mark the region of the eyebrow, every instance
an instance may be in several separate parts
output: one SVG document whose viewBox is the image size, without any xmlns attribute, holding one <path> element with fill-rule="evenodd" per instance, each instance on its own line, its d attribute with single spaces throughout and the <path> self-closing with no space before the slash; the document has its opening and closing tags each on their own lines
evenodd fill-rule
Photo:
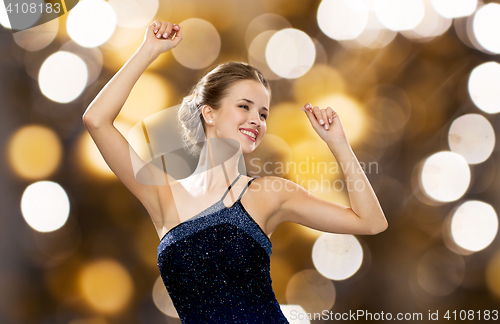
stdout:
<svg viewBox="0 0 500 324">
<path fill-rule="evenodd" d="M 251 104 L 254 104 L 254 102 L 248 99 L 244 98 L 238 100 L 243 100 Z M 265 107 L 262 107 L 263 109 L 269 112 L 269 109 Z"/>
</svg>

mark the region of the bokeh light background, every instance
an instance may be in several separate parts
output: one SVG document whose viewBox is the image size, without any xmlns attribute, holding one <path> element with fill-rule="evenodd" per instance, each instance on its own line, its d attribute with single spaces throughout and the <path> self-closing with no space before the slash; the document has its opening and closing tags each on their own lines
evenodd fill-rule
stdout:
<svg viewBox="0 0 500 324">
<path fill-rule="evenodd" d="M 146 26 L 154 19 L 176 22 L 184 27 L 184 40 L 177 48 L 160 56 L 139 79 L 114 125 L 126 136 L 135 123 L 166 108 L 177 105 L 206 70 L 228 60 L 248 61 L 262 70 L 271 83 L 273 93 L 267 134 L 259 148 L 248 157 L 271 162 L 266 169 L 253 163 L 247 167 L 253 176 L 277 175 L 295 181 L 319 197 L 349 206 L 347 191 L 342 188 L 343 174 L 312 168 L 336 162 L 324 142 L 315 134 L 300 107 L 308 102 L 321 107 L 332 106 L 341 117 L 347 136 L 379 199 L 389 223 L 388 230 L 372 237 L 323 233 L 296 224 L 282 223 L 272 235 L 271 275 L 276 296 L 285 313 L 292 311 L 321 312 L 326 309 L 338 313 L 361 310 L 377 313 L 421 312 L 426 320 L 428 311 L 491 311 L 500 309 L 500 248 L 498 230 L 500 156 L 496 133 L 500 128 L 500 1 L 452 0 L 183 0 L 82 0 L 72 11 L 51 22 L 13 34 L 3 4 L 0 0 L 0 180 L 0 323 L 118 324 L 180 323 L 160 277 L 156 262 L 156 248 L 160 241 L 146 210 L 107 167 L 80 119 L 90 102 L 142 43 Z M 308 165 L 308 172 L 276 167 L 287 163 Z M 291 323 L 321 323 L 330 321 L 306 320 Z M 322 180 L 332 185 L 317 187 Z"/>
</svg>

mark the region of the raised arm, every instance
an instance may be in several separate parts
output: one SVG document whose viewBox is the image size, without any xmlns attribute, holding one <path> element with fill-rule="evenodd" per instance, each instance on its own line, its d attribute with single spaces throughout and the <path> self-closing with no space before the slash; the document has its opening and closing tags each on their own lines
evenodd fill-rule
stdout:
<svg viewBox="0 0 500 324">
<path fill-rule="evenodd" d="M 163 227 L 163 216 L 158 197 L 157 187 L 140 183 L 135 178 L 132 165 L 137 163 L 141 165 L 145 164 L 131 147 L 121 133 L 114 127 L 113 122 L 122 108 L 136 82 L 149 65 L 161 54 L 177 46 L 182 39 L 182 28 L 169 22 L 162 22 L 157 20 L 147 27 L 143 42 L 135 53 L 104 87 L 89 105 L 82 118 L 85 125 L 107 164 L 119 179 L 141 202 L 147 210 L 153 221 L 157 230 Z M 151 164 L 144 165 L 151 177 L 166 176 L 163 172 Z M 165 177 L 166 186 L 168 187 L 168 182 Z"/>
<path fill-rule="evenodd" d="M 288 180 L 276 178 L 272 180 L 283 182 L 275 188 L 284 188 L 281 192 L 281 207 L 277 214 L 278 222 L 288 221 L 298 223 L 322 231 L 343 234 L 376 234 L 385 230 L 388 226 L 385 216 L 377 198 L 367 178 L 349 144 L 346 137 L 338 114 L 329 107 L 322 110 L 317 107 L 312 108 L 309 104 L 302 108 L 306 113 L 313 127 L 319 135 L 326 143 L 342 168 L 348 191 L 351 207 L 345 206 L 318 198 L 302 187 Z"/>
</svg>

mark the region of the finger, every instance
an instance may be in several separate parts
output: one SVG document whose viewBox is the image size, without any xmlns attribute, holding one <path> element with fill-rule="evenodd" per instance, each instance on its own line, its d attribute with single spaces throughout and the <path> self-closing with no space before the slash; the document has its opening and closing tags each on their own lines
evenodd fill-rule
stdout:
<svg viewBox="0 0 500 324">
<path fill-rule="evenodd" d="M 171 33 L 172 31 L 173 23 L 171 22 L 167 22 L 165 32 L 164 30 L 163 36 L 164 38 L 168 38 L 168 37 Z"/>
<path fill-rule="evenodd" d="M 304 107 L 306 112 L 309 112 L 311 115 L 312 118 L 314 115 L 314 113 L 312 105 L 310 103 L 306 103 Z"/>
<path fill-rule="evenodd" d="M 158 28 L 158 33 L 156 35 L 157 38 L 161 38 L 164 32 L 165 32 L 166 26 L 166 22 L 164 21 L 162 21 L 159 30 Z"/>
<path fill-rule="evenodd" d="M 174 34 L 175 36 L 175 44 L 177 45 L 182 39 L 182 28 L 181 26 L 177 26 L 179 27 L 178 31 Z"/>
<path fill-rule="evenodd" d="M 155 20 L 154 22 L 153 20 L 154 31 L 155 35 L 158 31 L 158 30 L 161 25 L 159 20 Z"/>
<path fill-rule="evenodd" d="M 314 115 L 313 108 L 311 104 L 309 103 L 308 103 L 303 107 L 312 114 Z"/>
<path fill-rule="evenodd" d="M 315 106 L 314 108 L 313 106 L 313 112 L 317 120 L 320 125 L 324 125 L 324 121 L 323 116 L 319 107 Z"/>
<path fill-rule="evenodd" d="M 172 31 L 170 38 L 173 40 L 176 36 L 180 29 L 180 28 L 177 24 L 173 24 Z"/>
<path fill-rule="evenodd" d="M 313 126 L 314 127 L 316 127 L 318 124 L 314 114 L 312 110 L 312 107 L 310 107 L 306 105 L 306 106 L 302 107 L 304 108 L 303 111 L 305 111 L 308 118 Z"/>
<path fill-rule="evenodd" d="M 148 27 L 149 30 L 152 30 L 153 34 L 155 32 L 156 28 L 156 26 L 154 22 L 152 22 Z"/>
<path fill-rule="evenodd" d="M 324 124 L 323 124 L 326 130 L 327 129 L 328 131 L 329 127 L 328 118 L 326 109 L 320 109 L 322 115 L 322 119 L 324 122 Z"/>
<path fill-rule="evenodd" d="M 331 124 L 333 119 L 334 111 L 331 107 L 327 107 L 326 109 L 327 113 L 328 122 Z"/>
</svg>

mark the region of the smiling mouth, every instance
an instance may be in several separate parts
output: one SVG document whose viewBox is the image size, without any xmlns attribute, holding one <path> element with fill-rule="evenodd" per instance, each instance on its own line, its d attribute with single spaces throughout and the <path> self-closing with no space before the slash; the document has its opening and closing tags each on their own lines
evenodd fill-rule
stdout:
<svg viewBox="0 0 500 324">
<path fill-rule="evenodd" d="M 254 133 L 241 129 L 240 128 L 240 133 L 241 133 L 254 142 L 256 141 L 256 135 Z"/>
</svg>

